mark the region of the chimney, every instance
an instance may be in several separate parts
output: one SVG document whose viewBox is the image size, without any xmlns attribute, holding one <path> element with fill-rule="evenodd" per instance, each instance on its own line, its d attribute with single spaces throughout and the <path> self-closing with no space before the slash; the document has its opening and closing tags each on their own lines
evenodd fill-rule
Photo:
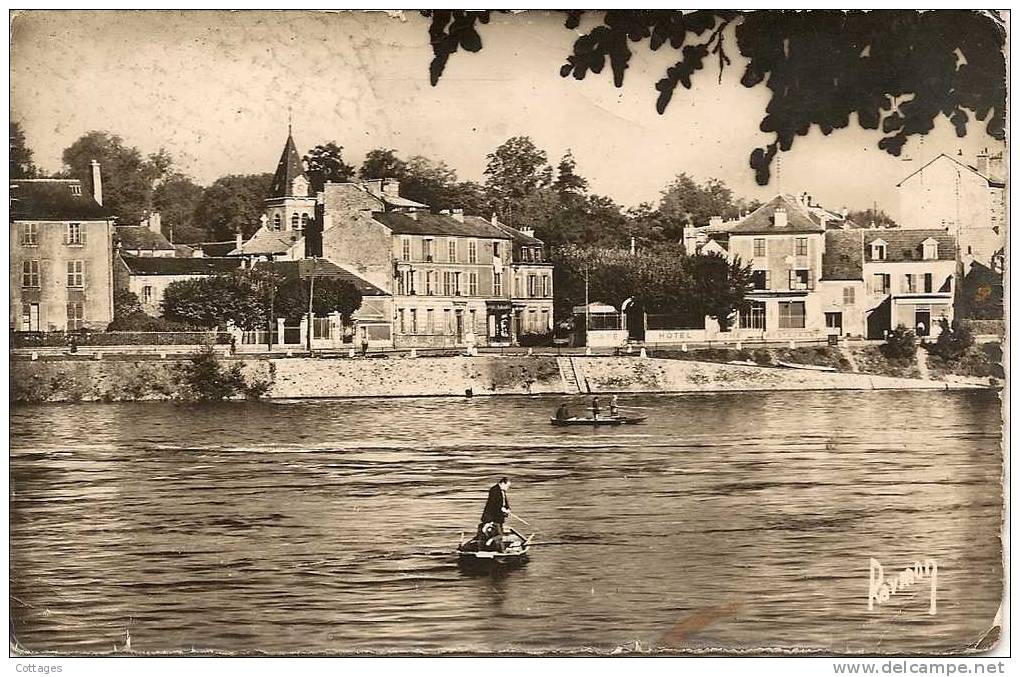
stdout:
<svg viewBox="0 0 1020 677">
<path fill-rule="evenodd" d="M 152 212 L 148 217 L 148 227 L 152 232 L 157 234 L 161 234 L 161 217 L 159 212 Z"/>
<path fill-rule="evenodd" d="M 787 213 L 784 207 L 777 207 L 774 211 L 774 216 L 773 223 L 776 228 L 785 228 L 788 224 Z"/>
<path fill-rule="evenodd" d="M 237 249 L 241 249 L 244 243 L 242 234 L 239 231 L 236 235 L 236 247 Z"/>
<path fill-rule="evenodd" d="M 723 224 L 723 216 L 712 216 L 709 221 L 709 227 L 721 227 Z"/>
<path fill-rule="evenodd" d="M 975 169 L 980 174 L 986 177 L 989 177 L 989 156 L 986 148 L 978 153 L 976 157 Z"/>
<path fill-rule="evenodd" d="M 520 228 L 521 233 L 528 237 L 534 237 L 534 229 L 529 226 L 525 226 Z"/>
<path fill-rule="evenodd" d="M 636 239 L 633 235 L 630 239 L 630 254 L 635 256 L 636 252 Z"/>
<path fill-rule="evenodd" d="M 393 179 L 385 179 L 382 184 L 382 193 L 387 196 L 395 197 L 399 197 L 399 188 L 400 184 L 399 180 Z"/>
<path fill-rule="evenodd" d="M 998 181 L 1004 181 L 1005 177 L 1004 162 L 1003 154 L 1001 152 L 994 155 L 990 155 L 988 158 L 988 178 Z"/>
<path fill-rule="evenodd" d="M 412 219 L 416 221 L 418 220 L 418 213 L 416 210 L 412 210 L 407 212 L 407 215 Z"/>
<path fill-rule="evenodd" d="M 803 206 L 807 207 L 810 203 L 810 197 L 807 192 L 803 192 L 798 198 L 798 202 Z"/>
<path fill-rule="evenodd" d="M 371 179 L 364 182 L 366 188 L 370 194 L 376 197 L 383 197 L 383 183 L 381 179 Z"/>
<path fill-rule="evenodd" d="M 849 212 L 848 208 L 844 206 L 841 210 L 840 214 L 842 219 L 845 221 L 848 217 Z"/>
<path fill-rule="evenodd" d="M 100 163 L 93 159 L 91 162 L 91 171 L 93 194 L 94 200 L 102 206 L 103 202 L 102 181 L 101 176 Z"/>
<path fill-rule="evenodd" d="M 464 221 L 464 213 L 463 209 L 453 209 L 451 215 L 453 219 L 461 223 L 465 222 Z"/>
</svg>

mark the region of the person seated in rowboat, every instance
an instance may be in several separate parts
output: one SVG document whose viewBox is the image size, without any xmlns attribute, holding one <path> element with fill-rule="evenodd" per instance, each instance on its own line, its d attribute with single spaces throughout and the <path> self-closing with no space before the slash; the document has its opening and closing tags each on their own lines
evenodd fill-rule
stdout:
<svg viewBox="0 0 1020 677">
<path fill-rule="evenodd" d="M 479 549 L 484 549 L 489 542 L 494 540 L 496 547 L 501 553 L 504 549 L 503 536 L 503 524 L 511 512 L 507 492 L 511 484 L 507 477 L 502 477 L 499 482 L 490 488 L 485 506 L 478 529 L 478 539 Z M 487 530 L 491 534 L 485 534 Z"/>
<path fill-rule="evenodd" d="M 570 418 L 569 408 L 566 403 L 562 403 L 557 410 L 555 415 L 556 419 L 561 420 L 566 420 Z"/>
<path fill-rule="evenodd" d="M 610 404 L 610 416 L 616 418 L 619 414 L 618 399 L 618 395 L 613 394 Z"/>
</svg>

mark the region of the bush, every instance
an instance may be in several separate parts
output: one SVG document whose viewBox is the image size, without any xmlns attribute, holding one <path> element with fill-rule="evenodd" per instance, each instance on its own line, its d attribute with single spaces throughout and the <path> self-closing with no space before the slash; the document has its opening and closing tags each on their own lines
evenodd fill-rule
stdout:
<svg viewBox="0 0 1020 677">
<path fill-rule="evenodd" d="M 140 310 L 136 310 L 128 313 L 116 314 L 113 321 L 107 327 L 108 332 L 124 331 L 129 332 L 168 332 L 187 331 L 191 328 L 186 325 L 165 319 L 153 317 Z"/>
<path fill-rule="evenodd" d="M 968 326 L 955 319 L 952 323 L 942 318 L 939 322 L 942 331 L 935 342 L 930 344 L 925 344 L 925 348 L 931 353 L 940 357 L 947 362 L 956 361 L 963 357 L 970 347 L 974 345 L 974 338 Z"/>
<path fill-rule="evenodd" d="M 902 324 L 897 326 L 894 330 L 890 331 L 885 342 L 881 347 L 882 354 L 888 359 L 903 359 L 915 356 L 917 343 L 915 333 Z"/>
<path fill-rule="evenodd" d="M 553 345 L 553 340 L 554 336 L 553 332 L 547 332 L 545 333 L 525 333 L 519 336 L 519 345 L 523 347 L 528 347 L 549 346 Z"/>
</svg>

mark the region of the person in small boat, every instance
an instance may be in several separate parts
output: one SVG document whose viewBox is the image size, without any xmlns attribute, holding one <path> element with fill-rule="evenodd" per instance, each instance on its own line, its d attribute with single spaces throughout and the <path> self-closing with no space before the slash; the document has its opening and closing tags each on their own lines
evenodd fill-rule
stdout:
<svg viewBox="0 0 1020 677">
<path fill-rule="evenodd" d="M 611 399 L 610 404 L 610 416 L 616 418 L 619 414 L 619 410 L 618 401 L 619 403 L 618 395 L 614 394 Z"/>
<path fill-rule="evenodd" d="M 510 486 L 509 478 L 503 477 L 498 482 L 490 488 L 479 526 L 478 531 L 478 537 L 479 549 L 490 549 L 485 547 L 491 543 L 501 552 L 504 550 L 503 535 L 503 524 L 511 512 L 507 492 Z"/>
<path fill-rule="evenodd" d="M 555 416 L 557 420 L 566 420 L 570 418 L 569 408 L 566 403 L 562 403 L 557 410 Z"/>
<path fill-rule="evenodd" d="M 591 408 L 594 418 L 598 419 L 600 411 L 600 404 L 599 399 L 597 396 L 593 398 Z"/>
</svg>

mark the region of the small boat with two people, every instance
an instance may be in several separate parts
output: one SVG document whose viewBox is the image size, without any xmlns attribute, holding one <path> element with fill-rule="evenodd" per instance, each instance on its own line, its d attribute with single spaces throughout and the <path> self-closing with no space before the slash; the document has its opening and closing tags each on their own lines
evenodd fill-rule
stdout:
<svg viewBox="0 0 1020 677">
<path fill-rule="evenodd" d="M 507 518 L 512 517 L 527 525 L 526 521 L 511 512 L 508 496 L 510 482 L 508 478 L 504 477 L 490 488 L 485 507 L 475 536 L 465 542 L 462 535 L 457 549 L 458 561 L 461 568 L 471 571 L 489 571 L 495 566 L 509 568 L 524 565 L 528 560 L 530 547 L 534 534 L 526 537 L 516 529 L 503 525 Z"/>
<path fill-rule="evenodd" d="M 594 397 L 590 409 L 592 416 L 588 417 L 571 416 L 567 404 L 561 404 L 554 416 L 549 419 L 553 426 L 576 426 L 580 425 L 593 426 L 609 426 L 628 425 L 642 423 L 648 417 L 626 416 L 619 412 L 618 395 L 613 395 L 610 403 L 608 416 L 602 413 L 598 397 Z"/>
</svg>

